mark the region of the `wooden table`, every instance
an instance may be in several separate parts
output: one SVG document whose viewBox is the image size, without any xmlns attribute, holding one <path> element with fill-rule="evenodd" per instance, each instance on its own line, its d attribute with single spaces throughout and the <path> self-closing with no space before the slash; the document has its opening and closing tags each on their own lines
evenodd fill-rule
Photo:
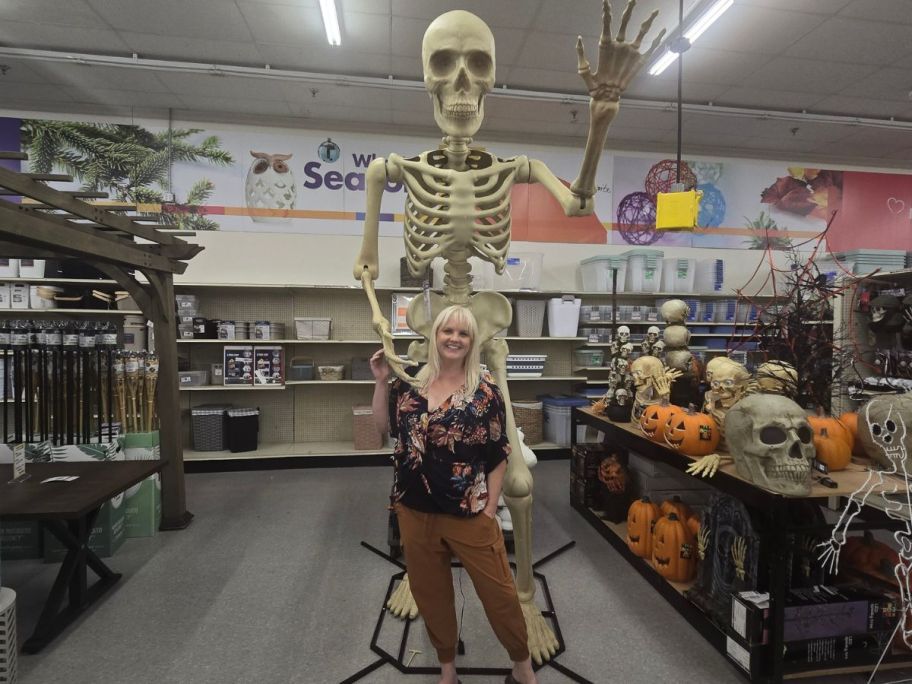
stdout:
<svg viewBox="0 0 912 684">
<path fill-rule="evenodd" d="M 12 476 L 12 465 L 0 465 L 0 519 L 36 519 L 66 547 L 67 551 L 33 633 L 23 646 L 24 653 L 35 653 L 41 650 L 119 580 L 121 575 L 112 571 L 88 546 L 88 541 L 101 506 L 114 496 L 162 469 L 164 461 L 128 461 L 124 462 L 104 462 L 40 463 L 27 465 L 28 480 L 17 483 L 8 483 Z M 47 478 L 62 475 L 75 475 L 79 478 L 70 482 L 41 483 Z M 92 569 L 99 578 L 92 586 L 88 586 L 87 567 Z M 61 608 L 68 594 L 68 606 Z"/>
</svg>

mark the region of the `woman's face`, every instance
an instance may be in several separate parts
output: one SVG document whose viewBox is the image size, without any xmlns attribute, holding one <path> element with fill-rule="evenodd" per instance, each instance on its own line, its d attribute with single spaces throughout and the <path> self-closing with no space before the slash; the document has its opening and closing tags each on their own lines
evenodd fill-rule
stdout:
<svg viewBox="0 0 912 684">
<path fill-rule="evenodd" d="M 437 351 L 442 360 L 463 362 L 471 349 L 472 339 L 468 328 L 463 322 L 458 322 L 455 316 L 451 316 L 448 320 L 444 321 L 438 330 L 436 338 Z"/>
</svg>

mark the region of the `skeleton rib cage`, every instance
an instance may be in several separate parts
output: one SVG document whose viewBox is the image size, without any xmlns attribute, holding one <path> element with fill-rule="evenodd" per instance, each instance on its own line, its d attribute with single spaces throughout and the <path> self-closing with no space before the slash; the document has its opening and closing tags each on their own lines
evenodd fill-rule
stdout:
<svg viewBox="0 0 912 684">
<path fill-rule="evenodd" d="M 467 260 L 473 255 L 493 264 L 497 273 L 503 272 L 510 243 L 511 216 L 510 212 L 511 190 L 516 180 L 528 175 L 528 161 L 524 156 L 504 161 L 480 151 L 472 151 L 467 160 L 468 170 L 455 170 L 439 167 L 447 161 L 442 152 L 428 152 L 406 160 L 391 153 L 388 168 L 390 180 L 404 182 L 407 193 L 405 206 L 404 235 L 407 262 L 411 273 L 416 276 L 424 275 L 434 258 L 442 257 L 446 260 L 444 281 L 447 292 L 459 299 L 471 291 L 470 265 Z"/>
</svg>

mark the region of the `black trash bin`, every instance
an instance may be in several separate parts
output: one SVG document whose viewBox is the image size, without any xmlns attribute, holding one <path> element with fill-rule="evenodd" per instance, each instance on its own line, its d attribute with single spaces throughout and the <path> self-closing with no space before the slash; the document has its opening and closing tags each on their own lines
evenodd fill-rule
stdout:
<svg viewBox="0 0 912 684">
<path fill-rule="evenodd" d="M 227 410 L 226 431 L 228 451 L 235 453 L 237 452 L 256 451 L 258 444 L 259 408 L 238 408 Z"/>
</svg>

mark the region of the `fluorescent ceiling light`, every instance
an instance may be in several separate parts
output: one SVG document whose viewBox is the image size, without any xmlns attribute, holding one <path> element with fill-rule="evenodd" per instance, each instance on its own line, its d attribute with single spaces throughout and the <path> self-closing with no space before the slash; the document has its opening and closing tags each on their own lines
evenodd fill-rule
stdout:
<svg viewBox="0 0 912 684">
<path fill-rule="evenodd" d="M 320 7 L 327 39 L 331 46 L 341 46 L 341 37 L 335 0 L 320 0 Z"/>
<path fill-rule="evenodd" d="M 728 9 L 733 5 L 734 0 L 716 0 L 703 11 L 699 15 L 688 28 L 684 31 L 683 36 L 692 44 Z M 667 47 L 665 52 L 657 59 L 649 69 L 648 73 L 653 76 L 658 76 L 677 60 L 678 54 Z"/>
</svg>

